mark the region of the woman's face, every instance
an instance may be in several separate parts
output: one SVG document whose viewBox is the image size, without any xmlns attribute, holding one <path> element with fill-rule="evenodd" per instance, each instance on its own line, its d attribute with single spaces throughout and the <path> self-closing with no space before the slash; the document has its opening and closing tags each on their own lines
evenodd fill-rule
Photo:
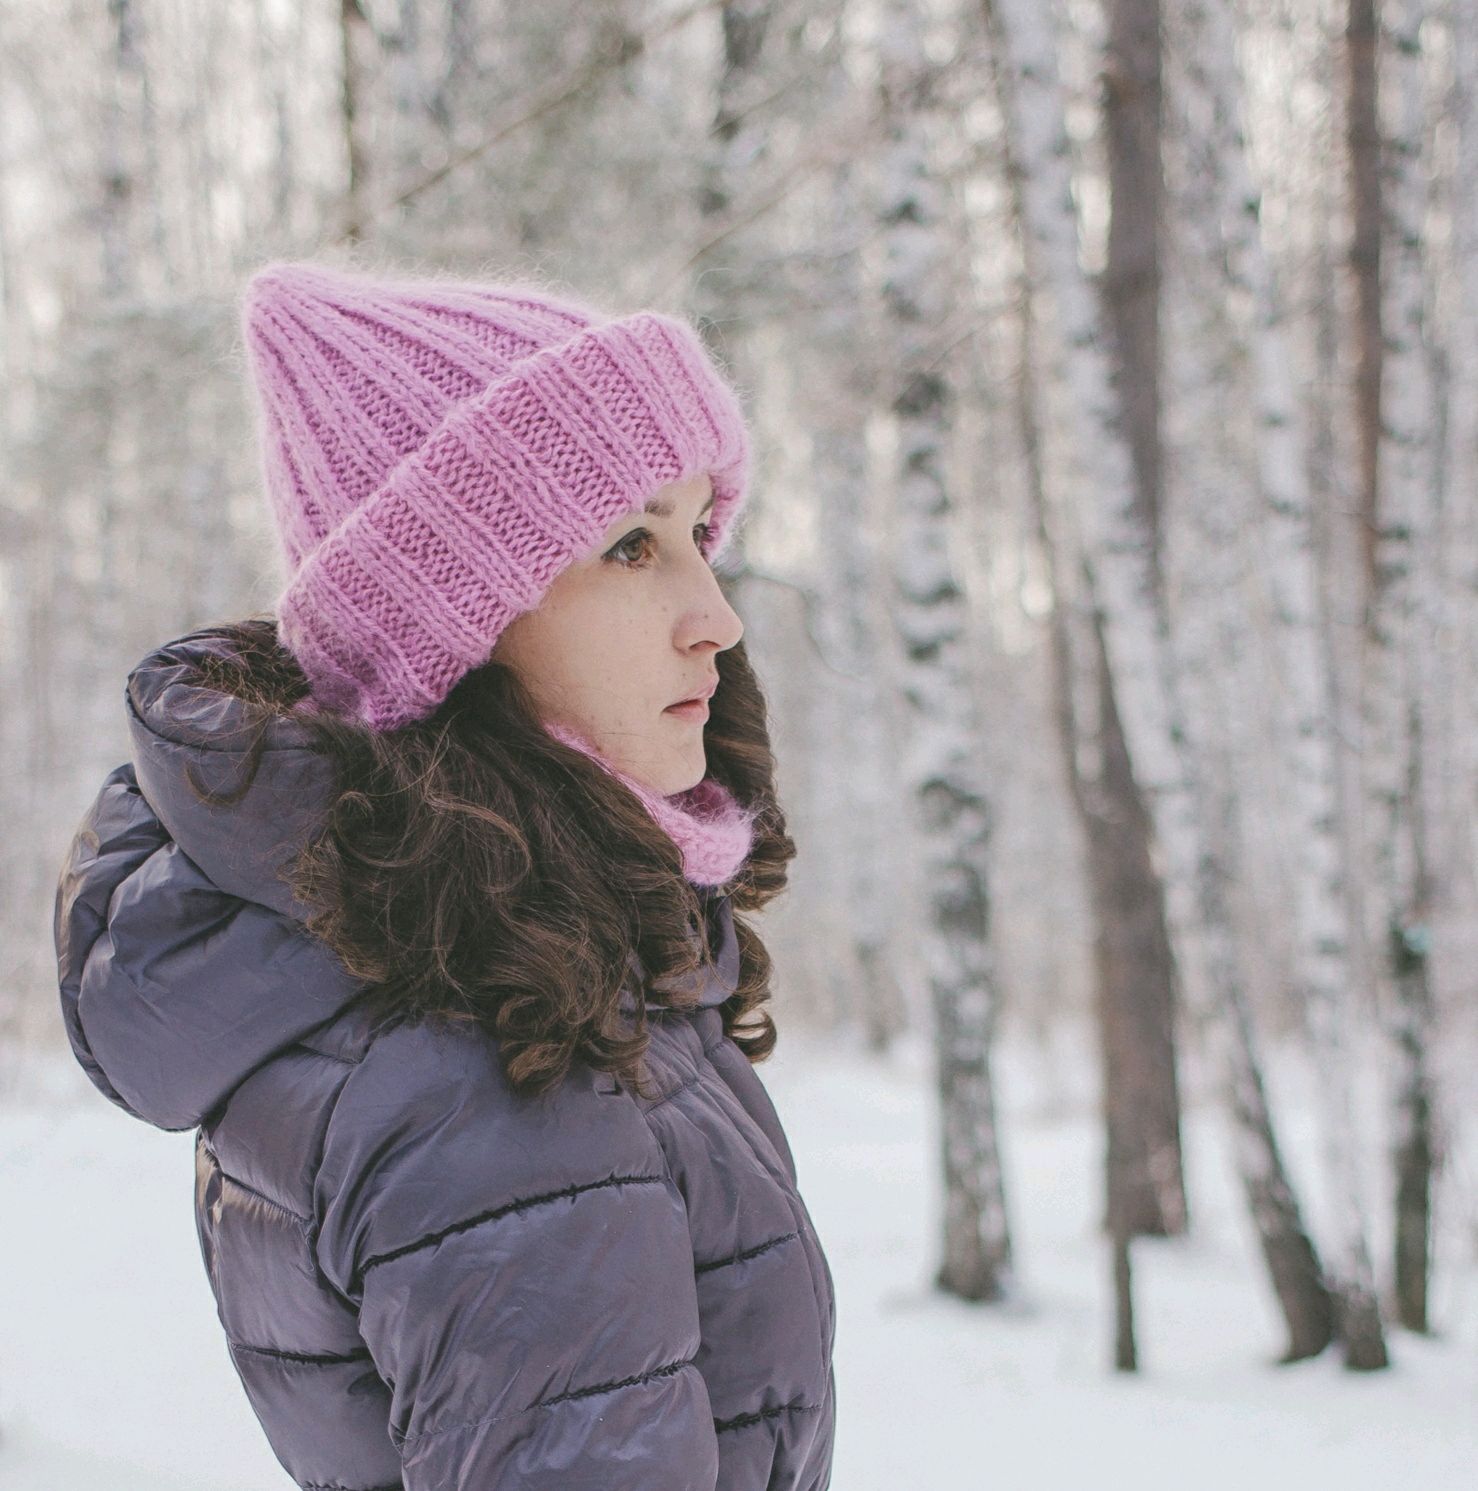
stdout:
<svg viewBox="0 0 1478 1491">
<path fill-rule="evenodd" d="M 542 719 L 579 732 L 613 767 L 665 796 L 696 785 L 706 773 L 704 738 L 705 712 L 674 713 L 667 707 L 709 688 L 717 679 L 716 653 L 738 643 L 744 630 L 703 554 L 712 499 L 711 479 L 705 474 L 661 487 L 648 500 L 645 513 L 631 513 L 611 524 L 593 551 L 562 570 L 538 607 L 519 616 L 501 632 L 490 658 L 510 665 L 533 696 Z"/>
</svg>

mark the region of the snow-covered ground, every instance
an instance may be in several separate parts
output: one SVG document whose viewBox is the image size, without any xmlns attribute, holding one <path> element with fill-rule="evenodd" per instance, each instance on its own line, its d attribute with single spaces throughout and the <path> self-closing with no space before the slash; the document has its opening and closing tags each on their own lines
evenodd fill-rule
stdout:
<svg viewBox="0 0 1478 1491">
<path fill-rule="evenodd" d="M 774 1058 L 760 1067 L 792 1139 L 803 1187 L 838 1283 L 838 1439 L 833 1491 L 909 1491 L 912 1487 L 1094 1491 L 1301 1491 L 1468 1487 L 1478 1483 L 1478 1284 L 1473 1177 L 1458 1171 L 1447 1187 L 1433 1310 L 1440 1339 L 1392 1333 L 1393 1370 L 1361 1377 L 1343 1372 L 1333 1357 L 1286 1369 L 1272 1365 L 1283 1339 L 1228 1166 L 1226 1137 L 1218 1117 L 1197 1107 L 1187 1121 L 1187 1161 L 1195 1226 L 1191 1239 L 1135 1246 L 1141 1374 L 1117 1377 L 1109 1368 L 1108 1258 L 1095 1226 L 1099 1189 L 1095 1100 L 1081 1060 L 1058 1064 L 1049 1087 L 1038 1054 L 1009 1048 L 1000 1066 L 1006 1154 L 1022 1296 L 1010 1308 L 970 1307 L 931 1292 L 937 1187 L 927 1051 L 915 1041 L 880 1063 L 839 1041 L 785 1028 Z M 32 1069 L 29 1094 L 0 1106 L 0 1198 L 5 1266 L 0 1271 L 0 1488 L 19 1491 L 250 1491 L 291 1484 L 269 1451 L 230 1366 L 197 1249 L 192 1216 L 192 1136 L 159 1133 L 111 1108 L 68 1060 Z M 1315 1133 L 1297 1105 L 1286 1136 L 1292 1158 L 1313 1173 Z"/>
</svg>

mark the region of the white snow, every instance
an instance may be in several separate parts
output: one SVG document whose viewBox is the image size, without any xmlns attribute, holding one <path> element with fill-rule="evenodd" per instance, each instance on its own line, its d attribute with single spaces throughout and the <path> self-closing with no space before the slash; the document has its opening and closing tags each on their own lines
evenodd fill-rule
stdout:
<svg viewBox="0 0 1478 1491">
<path fill-rule="evenodd" d="M 1470 1176 L 1447 1188 L 1433 1305 L 1438 1338 L 1391 1331 L 1392 1371 L 1362 1376 L 1343 1372 L 1333 1355 L 1289 1369 L 1273 1365 L 1283 1337 L 1231 1175 L 1222 1120 L 1199 1106 L 1186 1119 L 1194 1236 L 1135 1245 L 1141 1374 L 1126 1378 L 1110 1371 L 1109 1259 L 1096 1229 L 1099 1143 L 1091 1069 L 1064 1055 L 1048 1083 L 1035 1053 L 1009 1045 L 999 1066 L 1009 1195 L 1021 1274 L 1019 1298 L 1009 1307 L 975 1307 L 934 1295 L 935 1140 L 927 1048 L 913 1039 L 883 1062 L 860 1053 L 846 1038 L 784 1027 L 775 1057 L 760 1068 L 790 1134 L 804 1191 L 838 1286 L 836 1491 L 895 1491 L 912 1487 L 1232 1491 L 1369 1491 L 1471 1485 L 1478 1462 L 1478 1269 Z M 26 1093 L 0 1106 L 0 1214 L 5 1220 L 0 1305 L 0 1486 L 12 1491 L 253 1491 L 291 1483 L 269 1450 L 231 1368 L 198 1252 L 192 1214 L 192 1135 L 156 1132 L 107 1105 L 67 1057 L 31 1068 Z M 1287 1135 L 1291 1162 L 1316 1169 L 1318 1129 L 1299 1102 Z"/>
</svg>

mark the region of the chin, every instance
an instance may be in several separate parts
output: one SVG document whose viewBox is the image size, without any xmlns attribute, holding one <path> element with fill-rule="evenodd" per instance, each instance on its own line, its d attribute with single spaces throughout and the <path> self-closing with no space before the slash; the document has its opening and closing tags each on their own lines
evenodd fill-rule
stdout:
<svg viewBox="0 0 1478 1491">
<path fill-rule="evenodd" d="M 706 758 L 700 750 L 695 766 L 691 764 L 687 769 L 675 768 L 669 775 L 669 784 L 662 789 L 664 794 L 670 796 L 690 789 L 703 780 L 707 769 Z"/>
<path fill-rule="evenodd" d="M 620 768 L 648 790 L 662 796 L 672 796 L 691 788 L 703 780 L 707 770 L 706 756 L 700 746 L 691 756 L 687 751 L 664 753 L 660 759 L 649 759 L 639 766 L 632 764 Z"/>
<path fill-rule="evenodd" d="M 698 785 L 704 778 L 706 774 L 706 763 L 694 773 L 690 774 L 688 778 L 676 791 L 686 791 Z"/>
</svg>

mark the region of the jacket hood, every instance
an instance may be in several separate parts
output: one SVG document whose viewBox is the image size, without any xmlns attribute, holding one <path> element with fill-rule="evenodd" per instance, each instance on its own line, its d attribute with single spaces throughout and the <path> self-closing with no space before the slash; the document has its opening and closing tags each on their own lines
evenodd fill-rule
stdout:
<svg viewBox="0 0 1478 1491">
<path fill-rule="evenodd" d="M 308 726 L 289 715 L 278 715 L 269 726 L 260 765 L 250 788 L 238 803 L 215 807 L 200 801 L 190 784 L 191 776 L 209 792 L 231 791 L 244 778 L 249 745 L 256 729 L 242 700 L 201 682 L 200 669 L 207 657 L 228 655 L 229 645 L 218 634 L 197 632 L 154 651 L 129 672 L 125 696 L 133 762 L 140 790 L 172 839 L 220 890 L 302 921 L 309 913 L 278 875 L 283 864 L 320 828 L 333 796 L 332 768 L 327 758 L 312 749 Z"/>
<path fill-rule="evenodd" d="M 313 747 L 308 725 L 287 714 L 272 720 L 253 782 L 238 802 L 214 807 L 198 799 L 190 778 L 211 793 L 238 787 L 257 726 L 242 701 L 201 681 L 201 662 L 231 647 L 219 632 L 204 628 L 154 650 L 130 671 L 124 691 L 132 760 L 110 773 L 76 833 L 58 882 L 54 926 L 63 1012 L 75 1054 L 96 1085 L 129 1112 L 167 1129 L 199 1125 L 257 1067 L 342 1013 L 363 989 L 328 947 L 302 925 L 309 912 L 281 876 L 282 867 L 323 823 L 334 791 L 332 763 Z M 699 886 L 716 955 L 696 973 L 699 1008 L 719 1004 L 737 985 L 739 958 L 728 895 Z M 621 1005 L 635 1007 L 629 986 Z M 669 1008 L 648 998 L 648 1010 Z"/>
</svg>

